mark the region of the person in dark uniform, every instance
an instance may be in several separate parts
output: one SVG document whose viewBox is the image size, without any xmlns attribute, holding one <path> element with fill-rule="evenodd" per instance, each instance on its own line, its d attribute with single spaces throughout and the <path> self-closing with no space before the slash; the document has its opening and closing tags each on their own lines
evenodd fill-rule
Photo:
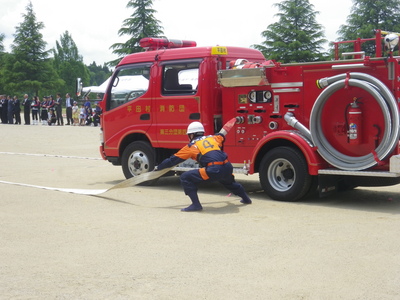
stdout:
<svg viewBox="0 0 400 300">
<path fill-rule="evenodd" d="M 47 125 L 48 119 L 48 97 L 46 96 L 44 96 L 40 106 L 41 106 L 41 117 L 42 125 Z"/>
<path fill-rule="evenodd" d="M 2 124 L 7 124 L 8 122 L 7 117 L 8 101 L 5 95 L 1 95 L 1 101 L 0 99 L 1 105 L 1 111 L 0 115 Z"/>
<path fill-rule="evenodd" d="M 0 95 L 0 116 L 2 124 L 3 122 L 3 116 L 2 112 L 3 114 L 3 109 L 4 95 Z"/>
<path fill-rule="evenodd" d="M 28 97 L 28 94 L 24 94 L 24 98 L 22 102 L 22 106 L 24 107 L 24 119 L 25 125 L 30 125 L 30 115 L 31 105 L 31 101 Z"/>
<path fill-rule="evenodd" d="M 62 126 L 64 125 L 62 113 L 62 100 L 61 95 L 62 94 L 58 93 L 56 95 L 55 105 L 55 109 L 57 121 L 57 125 Z"/>
<path fill-rule="evenodd" d="M 50 113 L 50 111 L 54 111 L 55 109 L 55 101 L 52 95 L 51 95 L 47 97 L 48 102 L 47 105 L 48 113 Z"/>
<path fill-rule="evenodd" d="M 38 125 L 38 118 L 40 107 L 41 104 L 38 96 L 34 96 L 31 106 L 32 108 L 32 121 L 33 125 Z"/>
<path fill-rule="evenodd" d="M 235 123 L 236 119 L 233 119 L 224 125 L 220 132 L 214 135 L 204 136 L 204 126 L 199 122 L 193 122 L 187 127 L 187 132 L 190 142 L 175 154 L 161 162 L 154 170 L 160 170 L 174 166 L 184 161 L 189 158 L 196 160 L 200 165 L 201 169 L 194 169 L 183 173 L 180 178 L 185 193 L 191 200 L 193 204 L 181 210 L 186 212 L 199 211 L 203 209 L 198 197 L 197 190 L 197 185 L 202 182 L 218 181 L 234 194 L 242 198 L 240 202 L 244 204 L 251 204 L 252 202 L 241 184 L 237 183 L 233 175 L 233 166 L 228 160 L 227 154 L 222 151 L 222 146 L 225 140 L 225 136 Z"/>
<path fill-rule="evenodd" d="M 102 114 L 102 110 L 98 102 L 96 102 L 95 105 L 93 120 L 94 126 L 98 126 L 99 123 L 100 125 L 100 115 Z"/>
<path fill-rule="evenodd" d="M 17 96 L 14 96 L 14 110 L 15 120 L 15 124 L 21 125 L 21 112 L 20 101 Z"/>
<path fill-rule="evenodd" d="M 49 109 L 48 112 L 48 125 L 51 126 L 56 124 L 57 119 L 56 114 L 54 110 L 55 109 Z"/>
<path fill-rule="evenodd" d="M 8 95 L 7 98 L 8 102 L 7 111 L 7 116 L 8 124 L 13 124 L 14 122 L 14 101 L 12 97 Z"/>
</svg>

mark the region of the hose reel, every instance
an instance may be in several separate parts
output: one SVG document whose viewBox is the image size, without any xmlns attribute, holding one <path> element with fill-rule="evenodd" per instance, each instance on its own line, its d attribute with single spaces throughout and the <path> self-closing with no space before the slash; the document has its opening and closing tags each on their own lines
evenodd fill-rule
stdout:
<svg viewBox="0 0 400 300">
<path fill-rule="evenodd" d="M 364 73 L 353 72 L 348 74 L 342 74 L 318 80 L 317 85 L 321 88 L 325 88 L 318 97 L 312 109 L 310 117 L 310 131 L 313 142 L 321 156 L 329 163 L 339 169 L 353 171 L 367 169 L 376 165 L 387 157 L 395 148 L 399 140 L 399 112 L 396 100 L 391 92 L 381 81 L 374 77 Z M 333 93 L 343 88 L 348 85 L 361 88 L 369 93 L 378 103 L 383 113 L 385 128 L 381 142 L 372 153 L 365 155 L 356 157 L 346 155 L 336 150 L 329 142 L 324 135 L 322 129 L 322 111 L 326 102 Z"/>
</svg>

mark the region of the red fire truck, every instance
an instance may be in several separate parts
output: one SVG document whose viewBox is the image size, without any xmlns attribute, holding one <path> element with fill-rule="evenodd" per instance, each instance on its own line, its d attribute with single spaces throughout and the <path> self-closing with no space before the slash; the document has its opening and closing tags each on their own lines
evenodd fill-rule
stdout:
<svg viewBox="0 0 400 300">
<path fill-rule="evenodd" d="M 392 185 L 400 183 L 399 107 L 400 87 L 399 58 L 392 53 L 398 41 L 398 35 L 376 30 L 374 38 L 349 41 L 354 44 L 354 52 L 343 53 L 343 57 L 338 59 L 339 43 L 336 43 L 336 60 L 331 61 L 285 64 L 266 60 L 262 53 L 254 49 L 234 47 L 197 47 L 195 42 L 154 38 L 144 38 L 140 44 L 148 51 L 127 55 L 115 69 L 101 104 L 103 111 L 101 118 L 102 140 L 100 150 L 102 157 L 115 165 L 122 165 L 124 176 L 128 178 L 150 171 L 165 158 L 173 154 L 187 142 L 186 129 L 190 122 L 199 121 L 203 123 L 207 134 L 218 132 L 225 122 L 235 117 L 237 122 L 227 137 L 224 147 L 237 173 L 253 174 L 258 172 L 261 185 L 267 195 L 274 200 L 297 201 L 319 190 L 321 195 L 334 190 L 365 186 Z M 359 45 L 370 40 L 376 41 L 376 57 L 365 56 Z M 187 161 L 173 169 L 178 173 L 197 166 L 195 162 Z"/>
</svg>

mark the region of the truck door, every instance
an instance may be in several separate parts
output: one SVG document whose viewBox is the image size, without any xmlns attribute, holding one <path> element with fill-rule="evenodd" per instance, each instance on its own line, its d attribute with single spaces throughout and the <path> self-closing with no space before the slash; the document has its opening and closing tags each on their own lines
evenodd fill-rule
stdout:
<svg viewBox="0 0 400 300">
<path fill-rule="evenodd" d="M 194 121 L 200 121 L 201 117 L 201 110 L 200 95 L 198 94 L 199 76 L 199 67 L 202 59 L 162 62 L 159 69 L 161 80 L 159 88 L 160 92 L 159 97 L 155 97 L 154 102 L 155 106 L 157 139 L 157 147 L 174 148 L 180 148 L 187 142 L 186 129 L 189 124 Z"/>
<path fill-rule="evenodd" d="M 151 114 L 151 103 L 150 72 L 152 63 L 140 63 L 134 64 L 126 65 L 117 69 L 111 79 L 112 81 L 107 90 L 105 108 L 103 112 L 103 117 L 104 121 L 103 128 L 105 144 L 108 152 L 108 156 L 118 156 L 118 148 L 121 141 L 126 135 L 132 132 L 136 132 L 145 133 L 154 120 Z"/>
</svg>

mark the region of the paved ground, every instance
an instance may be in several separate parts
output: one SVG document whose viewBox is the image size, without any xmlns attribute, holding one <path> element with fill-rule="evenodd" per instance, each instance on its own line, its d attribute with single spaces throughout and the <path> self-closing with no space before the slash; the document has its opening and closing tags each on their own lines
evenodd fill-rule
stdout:
<svg viewBox="0 0 400 300">
<path fill-rule="evenodd" d="M 254 204 L 249 206 L 241 205 L 236 197 L 229 197 L 227 192 L 218 185 L 201 186 L 200 197 L 205 210 L 200 213 L 184 213 L 179 210 L 190 202 L 182 193 L 178 177 L 162 178 L 157 187 L 134 187 L 112 191 L 100 196 L 88 196 L 0 183 L 0 299 L 280 299 L 400 299 L 400 186 L 371 189 L 362 188 L 323 199 L 317 198 L 298 203 L 284 203 L 270 200 L 261 191 L 256 176 L 237 176 L 252 197 Z M 19 183 L 62 188 L 105 189 L 123 180 L 121 169 L 101 160 L 98 151 L 99 129 L 95 127 L 0 125 L 0 180 Z"/>
</svg>

